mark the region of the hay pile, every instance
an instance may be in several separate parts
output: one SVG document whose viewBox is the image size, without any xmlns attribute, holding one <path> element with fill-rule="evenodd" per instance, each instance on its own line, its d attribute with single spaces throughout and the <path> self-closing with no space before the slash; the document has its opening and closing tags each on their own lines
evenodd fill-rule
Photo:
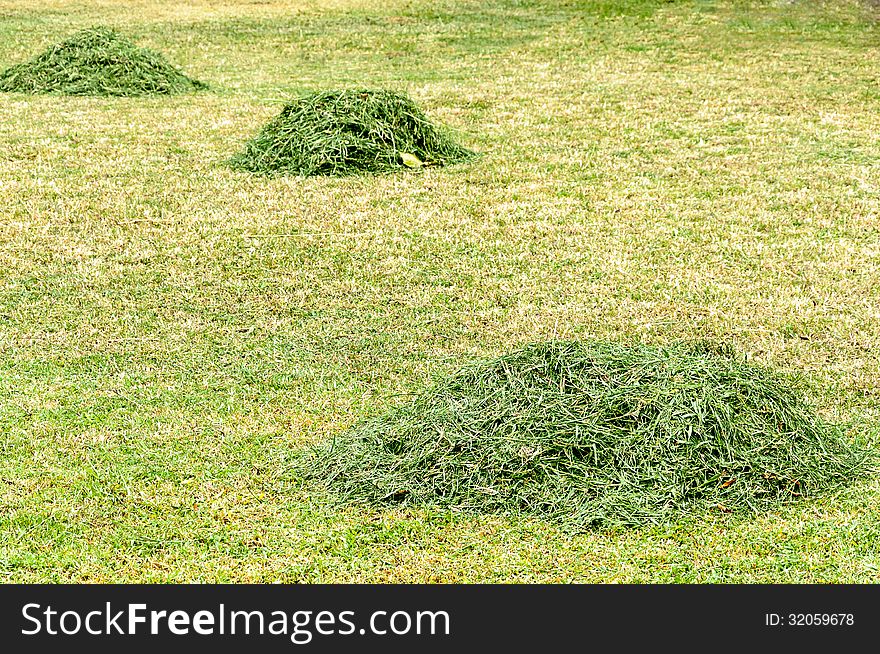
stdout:
<svg viewBox="0 0 880 654">
<path fill-rule="evenodd" d="M 113 30 L 105 27 L 94 27 L 77 33 L 67 40 L 50 48 L 30 61 L 15 65 L 0 74 L 0 91 L 39 94 L 53 94 L 108 96 L 134 96 L 182 93 L 206 88 L 205 84 L 190 78 L 166 61 L 162 55 L 139 47 Z"/>
<path fill-rule="evenodd" d="M 432 124 L 422 110 L 404 94 L 381 90 L 346 90 L 313 93 L 287 104 L 278 116 L 264 127 L 231 162 L 233 168 L 266 175 L 287 174 L 306 176 L 326 175 L 333 176 L 389 172 L 406 167 L 436 166 L 460 162 L 475 156 L 473 152 L 457 145 L 447 132 Z"/>
<path fill-rule="evenodd" d="M 323 486 L 341 500 L 379 504 L 431 505 L 473 512 L 525 513 L 548 518 L 573 528 L 665 522 L 687 514 L 714 512 L 754 512 L 791 499 L 809 496 L 845 483 L 865 470 L 867 455 L 845 441 L 840 429 L 823 422 L 803 403 L 791 381 L 734 354 L 703 345 L 633 346 L 600 342 L 550 342 L 467 367 L 393 411 L 355 425 L 328 446 L 303 454 L 297 467 L 305 479 Z"/>
</svg>

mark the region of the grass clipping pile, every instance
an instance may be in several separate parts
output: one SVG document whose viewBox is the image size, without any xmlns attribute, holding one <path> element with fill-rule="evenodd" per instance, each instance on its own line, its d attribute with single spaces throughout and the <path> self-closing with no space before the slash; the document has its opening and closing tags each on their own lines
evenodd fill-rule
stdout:
<svg viewBox="0 0 880 654">
<path fill-rule="evenodd" d="M 448 132 L 431 123 L 423 111 L 404 94 L 383 90 L 344 90 L 312 93 L 287 104 L 278 116 L 264 127 L 230 163 L 236 169 L 267 175 L 287 174 L 301 176 L 341 176 L 369 173 L 384 173 L 406 168 L 417 168 L 458 163 L 474 157 L 475 153 L 457 144 Z"/>
<path fill-rule="evenodd" d="M 649 524 L 708 512 L 749 513 L 836 487 L 862 474 L 868 454 L 845 440 L 841 429 L 821 421 L 800 398 L 794 381 L 748 362 L 734 352 L 697 344 L 677 344 L 662 347 L 595 342 L 555 342 L 533 345 L 509 355 L 470 365 L 390 413 L 358 423 L 327 446 L 304 453 L 297 466 L 307 481 L 323 485 L 340 500 L 378 504 L 430 505 L 463 511 L 537 515 L 574 528 Z"/>
<path fill-rule="evenodd" d="M 194 80 L 166 61 L 162 55 L 139 47 L 113 30 L 105 27 L 94 27 L 76 33 L 69 39 L 50 48 L 30 61 L 15 65 L 0 74 L 0 91 L 39 94 L 52 94 L 102 96 L 128 96 L 163 95 L 189 92 L 207 88 L 204 83 Z"/>
</svg>

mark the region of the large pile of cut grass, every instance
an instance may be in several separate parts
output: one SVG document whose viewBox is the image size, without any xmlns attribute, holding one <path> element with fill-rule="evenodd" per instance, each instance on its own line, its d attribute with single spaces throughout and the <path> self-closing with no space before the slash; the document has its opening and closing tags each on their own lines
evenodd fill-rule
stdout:
<svg viewBox="0 0 880 654">
<path fill-rule="evenodd" d="M 456 510 L 538 515 L 572 527 L 638 525 L 715 512 L 753 512 L 829 490 L 862 474 L 868 468 L 866 452 L 847 442 L 841 429 L 822 421 L 802 400 L 798 382 L 751 363 L 732 351 L 699 344 L 655 346 L 592 342 L 552 342 L 530 346 L 499 358 L 470 365 L 387 414 L 358 423 L 327 446 L 303 454 L 298 467 L 306 480 L 322 485 L 340 500 L 377 504 L 433 505 Z"/>
<path fill-rule="evenodd" d="M 139 47 L 110 28 L 94 27 L 79 32 L 29 61 L 12 66 L 0 74 L 0 92 L 102 96 L 127 96 L 162 95 L 188 92 L 207 88 L 204 83 L 194 80 L 166 61 L 161 54 Z"/>
<path fill-rule="evenodd" d="M 457 144 L 447 131 L 431 123 L 423 111 L 407 95 L 385 90 L 346 90 L 318 92 L 306 95 L 286 105 L 278 116 L 266 125 L 231 162 L 233 168 L 266 175 L 288 174 L 303 176 L 342 176 L 356 174 L 389 172 L 407 167 L 437 166 L 460 162 L 475 156 L 473 152 Z"/>
</svg>

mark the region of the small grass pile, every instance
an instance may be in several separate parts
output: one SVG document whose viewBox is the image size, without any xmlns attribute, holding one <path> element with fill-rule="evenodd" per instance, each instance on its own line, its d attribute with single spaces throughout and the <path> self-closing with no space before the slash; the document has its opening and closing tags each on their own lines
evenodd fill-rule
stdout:
<svg viewBox="0 0 880 654">
<path fill-rule="evenodd" d="M 731 350 L 700 344 L 634 345 L 600 342 L 549 342 L 466 367 L 389 413 L 358 423 L 327 446 L 304 453 L 297 466 L 305 479 L 324 486 L 340 500 L 376 504 L 432 505 L 462 511 L 536 515 L 573 527 L 636 525 L 673 520 L 689 514 L 754 512 L 840 486 L 866 470 L 867 454 L 846 441 L 840 428 L 823 422 L 801 398 L 798 382 L 749 362 Z"/>
<path fill-rule="evenodd" d="M 287 174 L 302 176 L 341 176 L 369 173 L 384 173 L 406 168 L 446 165 L 463 161 L 475 156 L 473 152 L 457 144 L 447 131 L 431 123 L 423 111 L 405 94 L 384 90 L 344 90 L 312 93 L 287 104 L 276 118 L 267 124 L 230 163 L 236 169 L 267 175 Z"/>
<path fill-rule="evenodd" d="M 101 96 L 135 96 L 176 94 L 207 88 L 204 83 L 194 80 L 166 61 L 161 54 L 139 47 L 112 29 L 104 27 L 93 27 L 79 32 L 29 61 L 12 66 L 0 74 L 0 91 L 39 94 L 51 94 Z"/>
</svg>

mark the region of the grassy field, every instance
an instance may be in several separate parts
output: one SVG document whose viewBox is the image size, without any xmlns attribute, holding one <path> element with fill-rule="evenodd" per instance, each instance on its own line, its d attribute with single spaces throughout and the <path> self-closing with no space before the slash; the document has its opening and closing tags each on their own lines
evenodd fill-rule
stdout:
<svg viewBox="0 0 880 654">
<path fill-rule="evenodd" d="M 870 582 L 880 580 L 880 479 L 859 483 L 832 497 L 745 519 L 720 515 L 677 525 L 570 535 L 539 519 L 332 507 L 302 486 L 290 468 L 294 453 L 394 404 L 461 363 L 548 338 L 638 338 L 655 343 L 698 337 L 730 341 L 760 363 L 806 374 L 816 406 L 828 418 L 852 423 L 850 438 L 880 444 L 880 9 L 853 1 L 615 0 L 393 0 L 170 2 L 143 0 L 132 3 L 0 0 L 0 68 L 22 61 L 81 27 L 110 24 L 213 86 L 206 94 L 134 99 L 0 95 L 0 581 L 645 582 Z M 350 86 L 388 87 L 405 91 L 483 157 L 470 164 L 380 177 L 268 179 L 233 171 L 224 164 L 294 93 Z"/>
</svg>

